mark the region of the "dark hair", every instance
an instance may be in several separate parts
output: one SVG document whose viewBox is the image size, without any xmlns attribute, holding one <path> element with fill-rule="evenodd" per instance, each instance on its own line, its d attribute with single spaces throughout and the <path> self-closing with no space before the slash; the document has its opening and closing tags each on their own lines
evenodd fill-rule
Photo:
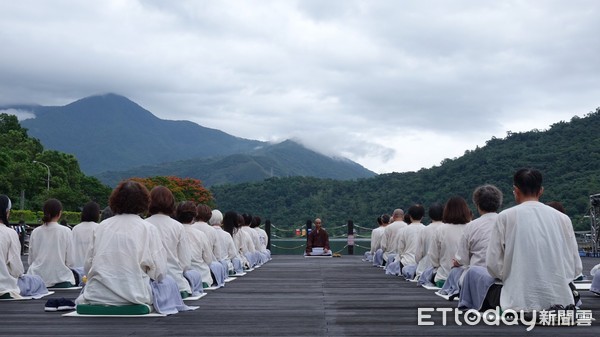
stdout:
<svg viewBox="0 0 600 337">
<path fill-rule="evenodd" d="M 9 207 L 10 199 L 5 195 L 0 195 L 0 222 L 1 222 L 7 226 L 9 226 L 8 216 L 8 212 L 7 211 Z"/>
<path fill-rule="evenodd" d="M 389 224 L 391 217 L 389 214 L 383 214 L 381 217 L 382 222 L 385 224 Z"/>
<path fill-rule="evenodd" d="M 123 181 L 115 188 L 111 194 L 109 201 L 110 208 L 113 210 L 114 214 L 142 214 L 147 212 L 150 199 L 150 195 L 146 187 L 142 184 L 138 182 L 130 180 Z"/>
<path fill-rule="evenodd" d="M 100 217 L 100 221 L 106 220 L 107 219 L 115 215 L 112 210 L 109 206 L 108 206 L 102 210 Z"/>
<path fill-rule="evenodd" d="M 442 204 L 438 203 L 434 203 L 430 205 L 428 213 L 429 216 L 432 221 L 442 221 L 443 217 L 444 207 Z"/>
<path fill-rule="evenodd" d="M 261 222 L 261 218 L 258 216 L 254 216 L 250 225 L 251 228 L 255 228 L 260 226 L 262 221 Z"/>
<path fill-rule="evenodd" d="M 212 210 L 208 205 L 202 204 L 197 205 L 197 210 L 196 219 L 205 222 L 209 223 L 208 222 L 212 216 Z"/>
<path fill-rule="evenodd" d="M 454 196 L 449 199 L 446 204 L 444 208 L 443 215 L 443 222 L 450 224 L 465 224 L 471 221 L 471 212 L 465 199 L 459 196 Z"/>
<path fill-rule="evenodd" d="M 543 179 L 541 172 L 535 169 L 531 168 L 522 168 L 515 173 L 513 178 L 513 182 L 515 186 L 519 189 L 524 196 L 536 196 L 540 193 L 542 186 Z"/>
<path fill-rule="evenodd" d="M 551 201 L 546 204 L 547 205 L 559 211 L 564 214 L 566 214 L 566 211 L 564 207 L 561 202 L 555 201 Z"/>
<path fill-rule="evenodd" d="M 44 203 L 43 208 L 43 213 L 42 222 L 45 224 L 49 223 L 52 219 L 60 215 L 60 214 L 62 210 L 62 205 L 60 201 L 56 199 L 49 199 Z"/>
<path fill-rule="evenodd" d="M 99 205 L 95 202 L 91 201 L 87 203 L 86 203 L 83 208 L 81 214 L 81 221 L 84 222 L 98 222 L 100 217 L 100 212 Z"/>
<path fill-rule="evenodd" d="M 379 215 L 376 219 L 376 222 L 379 224 L 377 225 L 382 225 L 383 223 L 382 217 L 380 216 Z"/>
<path fill-rule="evenodd" d="M 191 201 L 181 201 L 177 206 L 175 214 L 175 219 L 183 224 L 188 224 L 194 221 L 197 214 L 197 210 L 195 204 Z"/>
<path fill-rule="evenodd" d="M 238 215 L 236 212 L 232 211 L 227 211 L 229 212 L 226 212 L 223 218 L 223 230 L 227 231 L 232 237 L 235 231 L 237 231 L 238 223 Z"/>
<path fill-rule="evenodd" d="M 243 221 L 242 225 L 247 226 L 249 226 L 251 223 L 253 218 L 251 214 L 247 214 L 246 213 L 242 214 Z"/>
<path fill-rule="evenodd" d="M 170 216 L 174 214 L 175 210 L 175 201 L 174 197 L 172 193 L 167 187 L 161 186 L 156 186 L 151 190 L 150 195 L 150 203 L 148 211 L 150 215 L 161 213 Z"/>
<path fill-rule="evenodd" d="M 488 212 L 497 212 L 502 205 L 503 195 L 499 189 L 493 185 L 487 185 L 479 186 L 474 190 L 472 198 L 474 203 L 477 207 L 483 211 Z"/>
<path fill-rule="evenodd" d="M 424 207 L 420 204 L 415 204 L 410 207 L 407 211 L 409 216 L 414 220 L 416 220 L 420 221 L 423 217 L 425 213 L 425 211 Z"/>
</svg>

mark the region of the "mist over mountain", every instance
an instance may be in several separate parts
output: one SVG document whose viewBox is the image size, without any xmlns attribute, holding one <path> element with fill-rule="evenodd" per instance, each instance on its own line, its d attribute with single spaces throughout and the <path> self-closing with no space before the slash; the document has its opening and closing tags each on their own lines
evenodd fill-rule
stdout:
<svg viewBox="0 0 600 337">
<path fill-rule="evenodd" d="M 336 159 L 320 154 L 292 141 L 274 144 L 232 136 L 219 130 L 204 127 L 189 121 L 176 121 L 160 119 L 147 110 L 125 97 L 113 93 L 84 98 L 64 106 L 16 105 L 0 107 L 3 110 L 12 109 L 36 117 L 21 121 L 21 125 L 26 128 L 31 136 L 39 139 L 46 148 L 73 154 L 78 158 L 82 171 L 99 177 L 103 182 L 114 185 L 122 178 L 134 176 L 173 175 L 198 178 L 204 181 L 207 185 L 261 180 L 269 177 L 304 176 L 338 179 L 350 179 L 370 177 L 376 174 L 348 159 Z"/>
</svg>

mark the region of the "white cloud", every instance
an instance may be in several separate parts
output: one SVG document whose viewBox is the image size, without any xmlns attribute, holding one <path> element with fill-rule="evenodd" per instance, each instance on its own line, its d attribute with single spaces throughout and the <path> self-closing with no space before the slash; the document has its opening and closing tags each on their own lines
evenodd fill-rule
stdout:
<svg viewBox="0 0 600 337">
<path fill-rule="evenodd" d="M 600 44 L 598 40 L 600 3 L 593 1 L 410 1 L 155 1 L 116 0 L 105 2 L 58 1 L 42 2 L 28 0 L 0 4 L 0 93 L 0 104 L 27 103 L 58 105 L 96 93 L 115 92 L 126 96 L 165 119 L 186 119 L 242 137 L 265 140 L 298 139 L 306 145 L 332 155 L 342 154 L 377 172 L 416 170 L 438 164 L 442 159 L 455 157 L 495 136 L 503 137 L 507 132 L 546 128 L 552 123 L 585 113 L 600 105 L 596 97 L 600 97 Z"/>
<path fill-rule="evenodd" d="M 4 113 L 5 114 L 12 115 L 16 116 L 19 121 L 22 121 L 28 119 L 32 119 L 36 117 L 36 116 L 33 112 L 19 109 L 0 109 L 0 114 Z"/>
</svg>

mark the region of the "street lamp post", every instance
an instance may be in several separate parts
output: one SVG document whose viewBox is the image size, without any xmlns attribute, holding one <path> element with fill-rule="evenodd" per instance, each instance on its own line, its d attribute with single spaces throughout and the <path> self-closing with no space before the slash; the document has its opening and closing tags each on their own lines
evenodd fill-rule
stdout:
<svg viewBox="0 0 600 337">
<path fill-rule="evenodd" d="M 43 165 L 47 168 L 47 189 L 49 192 L 50 186 L 50 169 L 48 165 L 42 162 L 41 162 L 34 160 L 33 163 L 37 163 Z"/>
</svg>

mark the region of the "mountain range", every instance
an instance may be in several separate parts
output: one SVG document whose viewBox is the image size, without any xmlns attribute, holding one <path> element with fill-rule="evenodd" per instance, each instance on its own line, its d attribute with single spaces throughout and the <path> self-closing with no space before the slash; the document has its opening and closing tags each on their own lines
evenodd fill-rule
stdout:
<svg viewBox="0 0 600 337">
<path fill-rule="evenodd" d="M 125 97 L 113 93 L 87 97 L 63 106 L 19 105 L 3 106 L 0 110 L 13 109 L 34 114 L 35 118 L 21 120 L 21 125 L 28 129 L 29 135 L 39 139 L 45 148 L 73 154 L 77 157 L 83 172 L 96 176 L 105 183 L 113 185 L 123 178 L 136 176 L 174 175 L 201 179 L 206 185 L 255 181 L 274 176 L 311 176 L 320 178 L 351 179 L 371 177 L 376 174 L 345 158 L 332 158 L 313 151 L 291 140 L 276 144 L 236 137 L 219 130 L 208 128 L 189 121 L 177 121 L 160 119 L 147 110 Z"/>
</svg>

